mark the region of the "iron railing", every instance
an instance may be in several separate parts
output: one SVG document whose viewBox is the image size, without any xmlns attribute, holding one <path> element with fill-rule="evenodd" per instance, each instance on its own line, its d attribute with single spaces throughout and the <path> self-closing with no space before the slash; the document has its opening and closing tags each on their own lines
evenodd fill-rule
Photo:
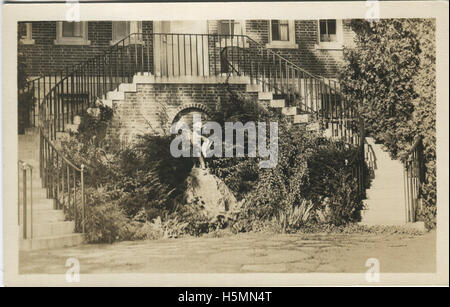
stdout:
<svg viewBox="0 0 450 307">
<path fill-rule="evenodd" d="M 69 220 L 74 220 L 75 224 L 75 232 L 85 232 L 86 216 L 85 193 L 84 177 L 85 173 L 85 168 L 83 164 L 79 167 L 74 164 L 62 153 L 56 148 L 44 134 L 40 128 L 40 144 L 39 149 L 40 173 L 43 187 L 47 190 L 47 197 L 54 200 L 54 210 L 64 209 L 68 213 Z"/>
<path fill-rule="evenodd" d="M 18 163 L 18 225 L 21 226 L 21 237 L 24 239 L 28 239 L 33 238 L 33 196 L 32 192 L 33 186 L 33 167 L 29 164 L 23 161 L 19 160 Z"/>
<path fill-rule="evenodd" d="M 407 157 L 404 160 L 404 186 L 405 202 L 406 222 L 413 222 L 417 221 L 417 216 L 422 208 L 421 195 L 421 186 L 424 181 L 425 171 L 423 157 L 423 150 L 422 137 L 416 137 L 412 146 L 408 153 Z"/>
<path fill-rule="evenodd" d="M 272 91 L 276 96 L 280 95 L 292 106 L 298 107 L 300 113 L 308 113 L 330 130 L 333 137 L 337 137 L 354 144 L 359 143 L 356 133 L 359 120 L 355 105 L 342 97 L 339 82 L 311 74 L 272 50 L 245 35 L 193 34 L 154 33 L 148 34 L 136 33 L 128 36 L 109 48 L 102 54 L 44 77 L 38 78 L 29 82 L 29 86 L 33 91 L 39 108 L 37 116 L 34 111 L 33 118 L 39 116 L 41 125 L 51 140 L 56 139 L 56 133 L 65 130 L 65 125 L 73 123 L 73 117 L 81 113 L 94 104 L 97 99 L 106 97 L 106 92 L 116 90 L 119 84 L 132 82 L 134 75 L 150 75 L 157 79 L 166 79 L 174 77 L 198 77 L 219 76 L 229 74 L 248 77 L 251 83 L 261 84 L 263 91 Z"/>
</svg>

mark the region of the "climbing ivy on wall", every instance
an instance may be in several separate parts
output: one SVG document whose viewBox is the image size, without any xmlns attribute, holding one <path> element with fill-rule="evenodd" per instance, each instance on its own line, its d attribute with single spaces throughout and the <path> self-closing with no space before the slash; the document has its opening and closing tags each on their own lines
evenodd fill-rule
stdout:
<svg viewBox="0 0 450 307">
<path fill-rule="evenodd" d="M 435 92 L 435 19 L 383 19 L 376 22 L 371 22 L 363 20 L 353 20 L 350 25 L 355 33 L 355 47 L 344 50 L 345 63 L 340 77 L 343 91 L 348 96 L 349 100 L 358 103 L 366 125 L 367 133 L 383 143 L 393 158 L 403 159 L 411 147 L 416 136 L 420 135 L 423 139 L 426 170 L 426 182 L 423 187 L 422 195 L 426 205 L 422 214 L 428 222 L 434 223 L 436 196 L 435 161 L 436 157 L 435 118 L 436 99 Z"/>
</svg>

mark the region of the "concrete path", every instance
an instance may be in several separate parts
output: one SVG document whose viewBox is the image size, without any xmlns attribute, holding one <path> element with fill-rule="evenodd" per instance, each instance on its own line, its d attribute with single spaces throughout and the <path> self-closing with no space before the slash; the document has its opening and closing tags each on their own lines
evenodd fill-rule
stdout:
<svg viewBox="0 0 450 307">
<path fill-rule="evenodd" d="M 362 211 L 362 224 L 369 225 L 399 225 L 406 224 L 406 217 L 403 172 L 403 165 L 399 160 L 395 160 L 390 157 L 389 153 L 385 150 L 381 144 L 376 144 L 374 140 L 368 137 L 366 139 L 373 149 L 375 158 L 375 178 L 372 180 L 370 188 L 366 192 L 367 199 L 364 200 L 365 210 Z"/>
<path fill-rule="evenodd" d="M 381 234 L 295 234 L 291 235 L 243 234 L 219 238 L 188 238 L 148 241 L 122 242 L 110 245 L 106 244 L 86 245 L 55 250 L 27 251 L 20 252 L 20 274 L 47 273 L 60 274 L 66 272 L 65 262 L 67 258 L 72 257 L 79 259 L 81 273 L 215 273 L 278 272 L 303 273 L 310 272 L 366 272 L 365 262 L 369 258 L 377 258 L 380 262 L 381 272 L 435 272 L 435 231 L 424 235 Z"/>
</svg>

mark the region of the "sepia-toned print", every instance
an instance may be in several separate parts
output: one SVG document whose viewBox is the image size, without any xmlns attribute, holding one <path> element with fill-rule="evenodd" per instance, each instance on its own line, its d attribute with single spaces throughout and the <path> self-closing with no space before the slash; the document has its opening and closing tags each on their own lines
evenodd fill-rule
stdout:
<svg viewBox="0 0 450 307">
<path fill-rule="evenodd" d="M 156 274 L 253 273 L 360 273 L 364 283 L 382 283 L 383 274 L 437 273 L 436 60 L 436 18 L 380 18 L 377 1 L 370 1 L 367 14 L 358 18 L 231 19 L 199 18 L 191 20 L 162 19 L 96 20 L 77 17 L 77 2 L 67 20 L 16 21 L 17 33 L 17 202 L 11 208 L 17 212 L 18 276 L 63 275 L 66 283 L 79 283 L 86 275 L 134 273 Z"/>
</svg>

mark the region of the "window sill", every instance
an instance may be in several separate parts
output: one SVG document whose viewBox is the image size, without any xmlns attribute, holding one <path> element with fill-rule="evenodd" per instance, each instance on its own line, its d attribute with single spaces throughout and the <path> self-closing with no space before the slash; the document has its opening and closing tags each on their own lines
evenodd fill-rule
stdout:
<svg viewBox="0 0 450 307">
<path fill-rule="evenodd" d="M 288 41 L 284 42 L 280 42 L 276 41 L 278 42 L 271 42 L 266 44 L 266 48 L 277 49 L 298 49 L 298 44 Z"/>
<path fill-rule="evenodd" d="M 26 45 L 31 45 L 35 44 L 35 40 L 33 39 L 21 39 L 20 42 L 21 44 Z"/>
<path fill-rule="evenodd" d="M 54 39 L 54 44 L 57 45 L 81 45 L 79 46 L 85 45 L 89 45 L 92 43 L 88 40 L 80 39 L 73 39 L 75 40 L 69 39 L 59 39 L 55 40 Z"/>
<path fill-rule="evenodd" d="M 318 50 L 343 50 L 343 44 L 339 42 L 331 42 L 327 43 L 323 43 L 315 44 L 315 49 Z"/>
</svg>

